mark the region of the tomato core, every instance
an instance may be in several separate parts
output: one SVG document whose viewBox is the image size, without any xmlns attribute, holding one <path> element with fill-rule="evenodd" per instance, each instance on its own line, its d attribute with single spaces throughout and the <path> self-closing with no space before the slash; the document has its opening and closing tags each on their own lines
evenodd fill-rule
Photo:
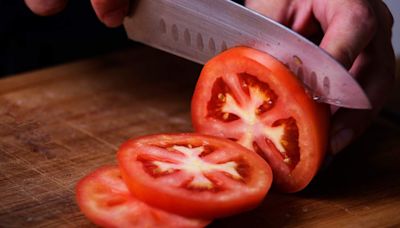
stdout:
<svg viewBox="0 0 400 228">
<path fill-rule="evenodd" d="M 153 206 L 184 216 L 210 219 L 220 217 L 228 216 L 252 209 L 260 203 L 269 189 L 272 182 L 272 172 L 270 167 L 260 156 L 238 144 L 223 138 L 192 133 L 184 134 L 170 134 L 152 135 L 130 140 L 123 144 L 118 153 L 118 160 L 123 178 L 131 192 L 139 199 Z"/>
<path fill-rule="evenodd" d="M 236 181 L 243 182 L 246 180 L 246 171 L 249 166 L 245 161 L 232 159 L 221 162 L 215 163 L 207 160 L 207 156 L 211 156 L 217 149 L 206 145 L 197 145 L 195 146 L 190 144 L 188 145 L 169 145 L 165 146 L 155 145 L 151 145 L 168 153 L 168 156 L 158 157 L 145 154 L 142 154 L 137 157 L 137 161 L 141 162 L 145 171 L 154 178 L 160 178 L 175 174 L 179 172 L 184 172 L 189 175 L 188 179 L 182 181 L 180 187 L 193 191 L 204 191 L 219 192 L 225 190 L 225 188 L 222 183 L 215 178 L 211 173 L 216 172 L 221 172 L 226 176 Z"/>
<path fill-rule="evenodd" d="M 266 151 L 272 151 L 278 157 L 292 170 L 296 167 L 300 159 L 300 150 L 298 142 L 299 132 L 295 119 L 291 117 L 284 119 L 276 119 L 271 126 L 265 126 L 264 118 L 269 115 L 269 111 L 273 109 L 276 103 L 279 98 L 272 88 L 265 82 L 260 81 L 257 77 L 245 72 L 231 75 L 231 77 L 236 77 L 241 87 L 233 88 L 227 84 L 222 77 L 217 78 L 214 83 L 212 89 L 212 95 L 207 105 L 208 117 L 220 121 L 227 123 L 242 120 L 246 126 L 246 132 L 239 138 L 229 138 L 238 142 L 250 149 L 255 151 L 265 158 Z M 263 137 L 267 146 L 259 145 L 255 140 L 259 137 Z M 245 102 L 241 102 L 237 96 L 242 96 L 246 97 Z M 233 91 L 239 92 L 239 95 Z"/>
</svg>

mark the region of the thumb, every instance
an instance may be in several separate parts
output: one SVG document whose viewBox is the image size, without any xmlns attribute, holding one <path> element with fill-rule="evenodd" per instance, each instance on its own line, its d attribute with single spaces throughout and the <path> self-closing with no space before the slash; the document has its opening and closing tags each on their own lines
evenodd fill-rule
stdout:
<svg viewBox="0 0 400 228">
<path fill-rule="evenodd" d="M 106 26 L 111 27 L 117 27 L 121 25 L 123 21 L 123 18 L 128 14 L 129 6 L 129 0 L 91 0 L 91 2 L 97 16 Z"/>
<path fill-rule="evenodd" d="M 314 14 L 319 22 L 320 22 L 325 34 L 319 46 L 324 49 L 345 67 L 349 69 L 361 51 L 364 49 L 374 36 L 377 26 L 374 13 L 371 7 L 367 1 L 357 0 L 337 0 L 333 1 L 316 1 L 316 3 L 313 7 Z"/>
</svg>

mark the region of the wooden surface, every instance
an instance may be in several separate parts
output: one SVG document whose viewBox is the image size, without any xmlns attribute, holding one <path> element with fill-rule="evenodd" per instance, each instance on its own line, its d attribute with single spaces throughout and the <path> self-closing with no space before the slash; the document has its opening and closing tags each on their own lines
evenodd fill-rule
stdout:
<svg viewBox="0 0 400 228">
<path fill-rule="evenodd" d="M 191 131 L 190 112 L 190 101 L 195 82 L 200 70 L 199 66 L 149 48 L 138 47 L 133 49 L 96 58 L 7 78 L 0 81 L 0 227 L 88 227 L 93 226 L 79 211 L 74 200 L 74 186 L 79 179 L 101 165 L 116 163 L 115 154 L 119 145 L 128 138 L 153 133 Z M 295 194 L 282 194 L 272 191 L 258 209 L 233 217 L 216 221 L 209 227 L 395 227 L 400 227 L 400 126 L 390 120 L 380 117 L 363 137 L 335 160 L 315 180 L 305 191 Z"/>
</svg>

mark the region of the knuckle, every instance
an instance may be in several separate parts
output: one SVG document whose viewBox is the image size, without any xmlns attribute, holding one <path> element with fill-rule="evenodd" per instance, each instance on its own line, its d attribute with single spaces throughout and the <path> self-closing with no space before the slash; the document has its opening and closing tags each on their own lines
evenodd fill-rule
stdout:
<svg viewBox="0 0 400 228">
<path fill-rule="evenodd" d="M 374 33 L 378 26 L 377 19 L 375 12 L 372 7 L 368 2 L 360 0 L 361 1 L 354 1 L 351 8 L 350 7 L 351 15 L 351 20 L 356 24 L 360 24 L 367 33 Z"/>
</svg>

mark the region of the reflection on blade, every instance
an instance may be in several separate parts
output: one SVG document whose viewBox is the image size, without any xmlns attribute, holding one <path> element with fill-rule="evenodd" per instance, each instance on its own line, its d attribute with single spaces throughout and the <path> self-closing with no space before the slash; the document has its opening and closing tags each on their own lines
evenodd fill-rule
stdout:
<svg viewBox="0 0 400 228">
<path fill-rule="evenodd" d="M 305 86 L 316 100 L 337 106 L 344 107 L 362 109 L 370 108 L 370 102 L 360 86 L 344 68 L 320 48 L 296 33 L 277 23 L 246 8 L 227 0 L 206 0 L 198 1 L 176 0 L 140 0 L 135 6 L 130 17 L 126 18 L 124 25 L 129 37 L 134 40 L 202 64 L 220 52 L 234 46 L 247 46 L 267 52 L 286 64 L 303 82 Z"/>
</svg>

